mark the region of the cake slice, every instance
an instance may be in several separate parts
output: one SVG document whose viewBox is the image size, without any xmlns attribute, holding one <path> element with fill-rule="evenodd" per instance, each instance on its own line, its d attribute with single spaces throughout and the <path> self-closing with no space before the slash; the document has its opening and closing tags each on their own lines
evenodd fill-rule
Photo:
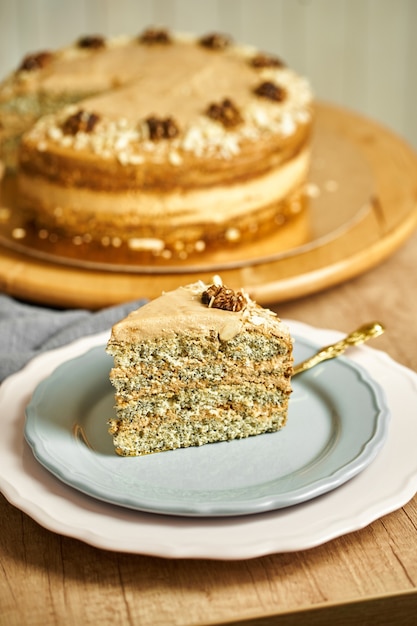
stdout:
<svg viewBox="0 0 417 626">
<path fill-rule="evenodd" d="M 110 379 L 115 388 L 116 417 L 109 422 L 116 453 L 125 456 L 143 455 L 161 451 L 241 438 L 279 430 L 286 424 L 292 372 L 292 340 L 287 326 L 272 312 L 256 304 L 247 294 L 229 289 L 218 282 L 208 286 L 200 281 L 164 294 L 131 314 L 113 326 L 106 351 L 115 359 Z"/>
</svg>

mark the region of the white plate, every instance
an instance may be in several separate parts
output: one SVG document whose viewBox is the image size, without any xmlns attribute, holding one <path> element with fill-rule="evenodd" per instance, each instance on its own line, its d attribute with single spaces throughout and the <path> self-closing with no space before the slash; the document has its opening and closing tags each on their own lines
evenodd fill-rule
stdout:
<svg viewBox="0 0 417 626">
<path fill-rule="evenodd" d="M 6 380 L 0 389 L 0 400 L 2 408 L 2 436 L 0 440 L 0 488 L 10 502 L 28 514 L 46 528 L 104 549 L 174 558 L 245 559 L 273 553 L 307 549 L 361 528 L 407 503 L 417 491 L 417 456 L 415 452 L 417 433 L 417 374 L 392 361 L 387 355 L 366 346 L 349 350 L 349 359 L 365 367 L 385 390 L 392 417 L 387 441 L 375 460 L 367 469 L 339 488 L 308 502 L 276 511 L 247 516 L 223 518 L 191 518 L 167 516 L 135 511 L 91 498 L 64 484 L 38 463 L 24 439 L 25 408 L 36 386 L 60 364 L 107 340 L 108 332 L 79 341 L 36 358 L 25 369 Z M 341 337 L 339 332 L 315 329 L 297 322 L 289 322 L 293 333 L 325 346 Z"/>
<path fill-rule="evenodd" d="M 372 380 L 364 369 L 343 357 L 324 364 L 293 379 L 293 391 L 290 401 L 288 424 L 279 432 L 228 442 L 176 450 L 137 458 L 123 458 L 115 454 L 106 420 L 114 416 L 114 391 L 109 381 L 109 372 L 114 360 L 107 355 L 103 344 L 61 365 L 37 387 L 27 408 L 25 435 L 37 459 L 58 478 L 85 493 L 105 501 L 138 510 L 168 514 L 198 516 L 223 516 L 252 514 L 286 507 L 314 498 L 339 486 L 356 475 L 372 462 L 383 445 L 388 432 L 389 413 L 382 388 Z M 295 361 L 299 362 L 315 352 L 318 346 L 295 336 Z"/>
</svg>

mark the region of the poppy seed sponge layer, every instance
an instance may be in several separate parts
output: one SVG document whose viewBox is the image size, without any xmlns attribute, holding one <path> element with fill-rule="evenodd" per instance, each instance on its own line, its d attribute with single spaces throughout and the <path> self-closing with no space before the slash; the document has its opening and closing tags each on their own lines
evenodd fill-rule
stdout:
<svg viewBox="0 0 417 626">
<path fill-rule="evenodd" d="M 239 438 L 276 431 L 285 426 L 291 389 L 292 359 L 292 340 L 288 329 L 275 314 L 259 306 L 245 294 L 237 293 L 224 287 L 198 282 L 165 294 L 134 312 L 113 327 L 106 351 L 115 359 L 110 379 L 115 389 L 116 417 L 109 422 L 116 452 L 124 456 L 133 456 Z"/>
</svg>

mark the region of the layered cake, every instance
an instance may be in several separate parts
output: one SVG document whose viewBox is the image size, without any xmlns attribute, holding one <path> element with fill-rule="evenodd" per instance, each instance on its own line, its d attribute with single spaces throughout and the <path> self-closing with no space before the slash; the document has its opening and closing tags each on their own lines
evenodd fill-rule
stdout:
<svg viewBox="0 0 417 626">
<path fill-rule="evenodd" d="M 116 452 L 123 456 L 133 456 L 241 438 L 279 430 L 285 425 L 291 388 L 292 362 L 292 340 L 287 326 L 272 312 L 259 306 L 245 292 L 236 292 L 217 281 L 211 285 L 199 282 L 168 292 L 132 313 L 113 327 L 107 348 L 115 363 L 109 377 L 115 389 L 116 417 L 109 422 Z"/>
<path fill-rule="evenodd" d="M 309 84 L 279 59 L 249 46 L 235 45 L 229 37 L 215 33 L 200 37 L 173 34 L 166 30 L 150 29 L 135 37 L 84 37 L 68 48 L 26 56 L 19 68 L 0 87 L 0 150 L 10 169 L 17 168 L 21 207 L 30 214 L 39 229 L 79 241 L 96 241 L 106 245 L 126 245 L 133 250 L 145 250 L 164 258 L 202 253 L 214 246 L 231 246 L 255 239 L 283 226 L 303 209 L 305 184 L 309 168 L 312 121 L 312 97 Z"/>
</svg>

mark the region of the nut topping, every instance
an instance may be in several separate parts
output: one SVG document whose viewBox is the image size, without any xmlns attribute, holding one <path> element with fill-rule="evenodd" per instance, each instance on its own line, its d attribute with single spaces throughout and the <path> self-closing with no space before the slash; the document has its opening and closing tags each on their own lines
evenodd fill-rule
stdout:
<svg viewBox="0 0 417 626">
<path fill-rule="evenodd" d="M 260 84 L 254 91 L 255 95 L 279 102 L 281 102 L 285 99 L 286 95 L 285 89 L 274 83 L 269 81 L 267 81 Z"/>
<path fill-rule="evenodd" d="M 239 124 L 243 121 L 240 113 L 238 109 L 234 104 L 231 99 L 227 98 L 220 103 L 211 103 L 206 112 L 207 116 L 222 123 L 227 128 L 233 127 Z"/>
<path fill-rule="evenodd" d="M 68 117 L 65 121 L 62 127 L 63 133 L 67 135 L 75 135 L 79 132 L 83 132 L 88 133 L 92 132 L 97 123 L 100 119 L 98 115 L 94 113 L 89 113 L 81 109 L 80 111 Z"/>
<path fill-rule="evenodd" d="M 279 58 L 275 56 L 269 55 L 263 53 L 259 53 L 251 59 L 250 63 L 252 67 L 261 69 L 262 68 L 274 67 L 277 68 L 284 67 L 285 65 L 283 61 Z"/>
<path fill-rule="evenodd" d="M 206 305 L 210 308 L 217 308 L 229 311 L 236 312 L 240 311 L 245 307 L 246 301 L 244 296 L 241 292 L 237 292 L 223 285 L 218 285 L 212 284 L 202 294 L 201 299 L 202 303 Z"/>
<path fill-rule="evenodd" d="M 214 50 L 222 50 L 228 47 L 233 42 L 230 36 L 223 34 L 216 33 L 212 33 L 200 38 L 199 43 L 204 47 Z"/>
<path fill-rule="evenodd" d="M 48 51 L 42 51 L 37 53 L 26 55 L 17 71 L 31 71 L 43 68 L 51 62 L 53 57 L 52 53 Z"/>
<path fill-rule="evenodd" d="M 174 120 L 170 117 L 164 119 L 151 116 L 145 120 L 148 127 L 150 139 L 156 141 L 162 139 L 170 139 L 175 138 L 179 134 L 179 130 L 177 125 Z"/>
<path fill-rule="evenodd" d="M 150 45 L 157 44 L 168 44 L 172 43 L 172 41 L 168 31 L 165 29 L 159 29 L 149 28 L 142 33 L 139 38 L 139 42 Z"/>
<path fill-rule="evenodd" d="M 79 39 L 76 45 L 81 48 L 96 49 L 101 48 L 105 46 L 105 38 L 99 35 L 92 36 L 85 36 Z"/>
</svg>

